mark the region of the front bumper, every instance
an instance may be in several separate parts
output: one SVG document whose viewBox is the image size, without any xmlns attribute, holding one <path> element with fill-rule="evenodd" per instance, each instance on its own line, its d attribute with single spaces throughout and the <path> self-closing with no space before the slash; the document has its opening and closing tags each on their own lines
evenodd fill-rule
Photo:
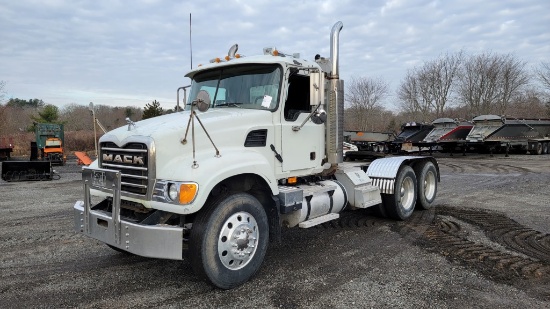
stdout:
<svg viewBox="0 0 550 309">
<path fill-rule="evenodd" d="M 181 260 L 183 256 L 183 228 L 169 225 L 148 225 L 125 221 L 120 219 L 120 172 L 111 170 L 83 168 L 83 175 L 85 200 L 76 202 L 73 208 L 75 230 L 109 245 L 134 254 L 146 257 Z M 105 212 L 100 210 L 92 210 L 90 194 L 90 187 L 104 191 L 112 191 L 113 201 L 112 213 Z"/>
</svg>

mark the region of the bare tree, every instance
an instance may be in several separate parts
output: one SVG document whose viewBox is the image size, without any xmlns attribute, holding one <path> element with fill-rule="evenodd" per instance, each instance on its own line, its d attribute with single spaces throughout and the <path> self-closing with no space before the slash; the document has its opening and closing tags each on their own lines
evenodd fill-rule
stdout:
<svg viewBox="0 0 550 309">
<path fill-rule="evenodd" d="M 417 120 L 428 121 L 433 115 L 439 117 L 443 114 L 452 94 L 453 85 L 457 77 L 463 57 L 462 51 L 455 54 L 446 54 L 433 61 L 425 62 L 422 67 L 409 70 L 404 80 L 398 89 L 397 94 L 400 100 L 403 111 L 409 114 L 416 115 Z"/>
<path fill-rule="evenodd" d="M 27 131 L 25 130 L 32 125 L 32 117 L 36 111 L 34 109 L 17 107 L 5 105 L 0 107 L 2 116 L 0 116 L 1 126 L 1 135 L 7 135 L 14 134 Z"/>
<path fill-rule="evenodd" d="M 463 52 L 461 51 L 453 55 L 451 54 L 447 54 L 433 61 L 427 62 L 424 66 L 424 73 L 428 80 L 428 86 L 431 90 L 430 93 L 432 97 L 432 104 L 436 117 L 440 117 L 443 113 L 448 102 L 451 94 L 452 87 L 458 74 L 463 57 Z"/>
<path fill-rule="evenodd" d="M 403 82 L 402 82 L 397 91 L 397 95 L 400 100 L 402 111 L 421 121 L 428 121 L 432 108 L 432 98 L 430 93 L 429 80 L 429 75 L 422 69 L 413 69 L 408 71 Z"/>
<path fill-rule="evenodd" d="M 2 80 L 0 80 L 0 104 L 2 104 L 4 100 L 5 94 L 5 88 L 6 82 Z"/>
<path fill-rule="evenodd" d="M 470 58 L 466 61 L 461 75 L 460 76 L 459 95 L 464 103 L 466 103 L 470 108 L 472 112 L 478 115 L 490 113 L 491 106 L 490 105 L 496 98 L 496 94 L 498 70 L 498 65 L 495 58 L 488 54 L 481 54 Z"/>
<path fill-rule="evenodd" d="M 499 98 L 497 102 L 497 110 L 499 114 L 504 114 L 507 108 L 511 102 L 513 97 L 519 95 L 521 90 L 529 83 L 529 76 L 525 68 L 526 62 L 515 59 L 511 54 L 502 56 L 501 61 L 501 66 L 499 79 L 500 81 L 499 94 Z"/>
<path fill-rule="evenodd" d="M 345 99 L 348 104 L 348 113 L 350 121 L 348 123 L 351 129 L 363 131 L 373 130 L 375 126 L 378 127 L 378 124 L 381 120 L 381 101 L 389 94 L 389 84 L 380 78 L 359 77 L 359 78 L 352 77 L 351 81 L 347 87 L 347 91 L 345 95 Z"/>
<path fill-rule="evenodd" d="M 541 62 L 540 67 L 536 69 L 535 70 L 535 75 L 537 78 L 542 84 L 544 88 L 548 91 L 550 91 L 550 62 Z"/>
<path fill-rule="evenodd" d="M 525 62 L 520 61 L 510 54 L 502 55 L 487 53 L 471 56 L 465 62 L 459 79 L 458 92 L 461 101 L 469 107 L 471 112 L 476 115 L 495 113 L 500 114 L 504 113 L 512 98 L 517 95 L 523 86 L 527 85 L 529 79 L 525 69 Z"/>
<path fill-rule="evenodd" d="M 508 106 L 506 110 L 506 115 L 512 115 L 518 118 L 533 118 L 550 117 L 550 110 L 545 105 L 544 100 L 544 93 L 541 92 L 540 89 L 534 88 L 528 88 L 515 95 L 511 102 Z"/>
<path fill-rule="evenodd" d="M 61 119 L 65 124 L 65 130 L 70 131 L 93 131 L 93 118 L 91 112 L 88 108 L 88 106 L 80 105 L 73 103 L 63 108 L 61 112 Z"/>
</svg>

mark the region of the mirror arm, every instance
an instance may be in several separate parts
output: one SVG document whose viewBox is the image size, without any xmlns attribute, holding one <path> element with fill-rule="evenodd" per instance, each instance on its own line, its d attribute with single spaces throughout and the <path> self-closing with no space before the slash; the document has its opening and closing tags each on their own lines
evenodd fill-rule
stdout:
<svg viewBox="0 0 550 309">
<path fill-rule="evenodd" d="M 305 124 L 313 115 L 319 108 L 321 106 L 321 102 L 319 102 L 319 103 L 315 108 L 306 118 L 302 123 L 300 126 L 293 126 L 292 129 L 294 131 L 299 131 Z"/>
</svg>

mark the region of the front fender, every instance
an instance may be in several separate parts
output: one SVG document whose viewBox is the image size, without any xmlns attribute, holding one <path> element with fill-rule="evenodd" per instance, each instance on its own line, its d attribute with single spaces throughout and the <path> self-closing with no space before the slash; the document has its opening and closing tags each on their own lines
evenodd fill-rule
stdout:
<svg viewBox="0 0 550 309">
<path fill-rule="evenodd" d="M 230 177 L 242 174 L 255 174 L 262 178 L 270 188 L 273 194 L 278 194 L 277 180 L 274 177 L 274 168 L 269 160 L 261 153 L 257 151 L 239 148 L 232 151 L 224 150 L 220 157 L 216 157 L 212 155 L 206 156 L 197 156 L 196 167 L 193 167 L 193 159 L 188 157 L 182 158 L 174 158 L 165 164 L 163 169 L 157 169 L 157 179 L 180 181 L 189 181 L 196 182 L 199 186 L 199 190 L 195 199 L 191 204 L 185 205 L 168 205 L 164 203 L 152 202 L 154 208 L 177 213 L 194 213 L 201 209 L 205 203 L 212 189 L 220 182 Z"/>
</svg>

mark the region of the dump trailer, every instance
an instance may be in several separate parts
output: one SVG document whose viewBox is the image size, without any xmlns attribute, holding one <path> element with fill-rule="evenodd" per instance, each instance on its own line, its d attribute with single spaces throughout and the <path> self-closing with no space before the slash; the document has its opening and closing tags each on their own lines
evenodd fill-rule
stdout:
<svg viewBox="0 0 550 309">
<path fill-rule="evenodd" d="M 211 62 L 190 71 L 186 76 L 191 79 L 188 108 L 183 111 L 134 122 L 106 133 L 99 140 L 98 159 L 83 169 L 83 199 L 74 204 L 74 224 L 76 231 L 104 243 L 113 249 L 147 257 L 179 260 L 187 259 L 199 277 L 222 289 L 234 288 L 251 279 L 261 266 L 270 242 L 284 242 L 281 228 L 309 228 L 338 218 L 341 212 L 373 207 L 380 213 L 398 220 L 408 219 L 415 209 L 427 209 L 434 206 L 439 178 L 439 166 L 433 157 L 396 156 L 358 164 L 343 161 L 344 84 L 339 75 L 339 34 L 344 24 L 338 22 L 332 28 L 330 39 L 330 57 L 301 58 L 299 54 L 287 54 L 273 47 L 264 48 L 262 55 L 245 57 L 237 54 L 237 45 L 232 46 L 226 57 L 213 58 Z"/>
<path fill-rule="evenodd" d="M 344 161 L 367 160 L 372 160 L 378 158 L 385 156 L 377 152 L 383 152 L 383 146 L 385 143 L 393 141 L 396 135 L 392 132 L 376 132 L 354 131 L 344 131 L 344 139 L 350 143 L 356 145 L 357 149 L 350 149 L 344 152 Z"/>
<path fill-rule="evenodd" d="M 14 142 L 12 137 L 0 137 L 0 160 L 10 160 L 13 149 Z"/>
<path fill-rule="evenodd" d="M 31 142 L 30 148 L 31 152 L 29 161 L 6 161 L 2 162 L 2 179 L 6 181 L 22 181 L 49 180 L 58 179 L 53 172 L 51 164 L 64 165 L 66 160 L 64 153 L 64 132 L 62 124 L 43 123 L 35 124 L 35 141 Z"/>
<path fill-rule="evenodd" d="M 358 131 L 344 131 L 344 139 L 348 142 L 357 146 L 359 151 L 376 151 L 378 146 L 384 143 L 393 141 L 395 138 L 395 134 L 392 132 L 380 132 Z"/>
<path fill-rule="evenodd" d="M 38 123 L 35 127 L 35 142 L 31 142 L 31 160 L 38 159 L 52 162 L 52 164 L 64 165 L 66 161 L 66 157 L 64 154 L 64 124 L 42 123 Z M 33 149 L 36 149 L 38 153 L 35 156 Z M 37 157 L 39 153 L 40 158 Z"/>
<path fill-rule="evenodd" d="M 419 143 L 431 132 L 434 127 L 432 124 L 415 122 L 409 122 L 402 125 L 400 133 L 396 136 L 394 140 L 390 142 L 386 142 L 381 145 L 382 149 L 379 151 L 383 151 L 396 154 L 410 152 L 417 152 L 421 150 L 419 147 L 412 145 L 415 143 Z"/>
<path fill-rule="evenodd" d="M 531 154 L 548 154 L 550 145 L 550 119 L 520 119 L 518 118 L 493 115 L 481 115 L 473 119 L 474 126 L 466 138 L 467 147 L 471 147 L 478 151 L 485 151 L 496 152 L 511 151 L 528 152 Z"/>
<path fill-rule="evenodd" d="M 445 152 L 451 152 L 460 149 L 468 134 L 473 127 L 473 123 L 467 121 L 448 118 L 438 118 L 432 122 L 433 128 L 422 141 L 413 143 L 413 146 L 416 146 L 420 148 L 429 148 L 430 150 L 437 148 Z"/>
</svg>

